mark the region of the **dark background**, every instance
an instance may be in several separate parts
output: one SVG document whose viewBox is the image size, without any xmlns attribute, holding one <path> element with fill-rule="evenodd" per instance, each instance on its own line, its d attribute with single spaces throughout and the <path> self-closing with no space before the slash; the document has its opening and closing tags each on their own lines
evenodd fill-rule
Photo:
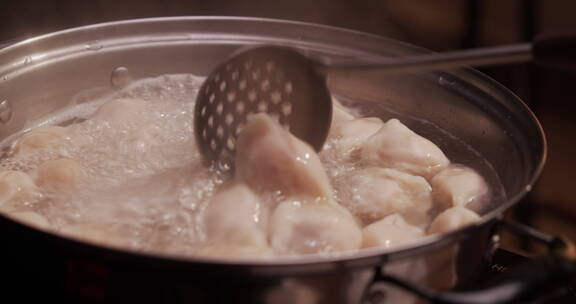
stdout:
<svg viewBox="0 0 576 304">
<path fill-rule="evenodd" d="M 576 1 L 570 0 L 359 0 L 352 1 L 324 0 L 135 0 L 93 0 L 89 1 L 71 0 L 0 0 L 0 44 L 12 42 L 49 32 L 94 23 L 126 19 L 161 16 L 206 15 L 247 16 L 278 18 L 319 23 L 354 29 L 399 39 L 437 51 L 530 41 L 535 35 L 541 33 L 576 32 Z M 523 64 L 510 65 L 482 70 L 508 87 L 523 98 L 539 117 L 548 136 L 549 156 L 545 171 L 538 185 L 530 196 L 509 214 L 546 231 L 567 236 L 576 240 L 576 210 L 574 194 L 576 187 L 576 143 L 573 138 L 576 127 L 574 86 L 576 82 L 576 68 L 552 69 Z M 504 245 L 528 252 L 535 250 L 529 245 L 506 237 Z"/>
</svg>

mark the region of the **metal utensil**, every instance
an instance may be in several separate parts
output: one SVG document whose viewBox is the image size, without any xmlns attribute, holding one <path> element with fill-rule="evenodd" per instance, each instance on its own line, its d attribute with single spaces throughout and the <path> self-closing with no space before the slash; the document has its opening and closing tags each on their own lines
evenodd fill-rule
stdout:
<svg viewBox="0 0 576 304">
<path fill-rule="evenodd" d="M 408 72 L 445 69 L 468 66 L 479 66 L 535 60 L 541 63 L 568 63 L 574 61 L 576 46 L 574 35 L 538 39 L 532 43 L 517 44 L 504 46 L 474 49 L 399 58 L 392 57 L 385 61 L 379 60 L 362 64 L 355 63 L 351 65 L 325 66 L 311 60 L 295 50 L 283 47 L 267 46 L 254 48 L 236 55 L 216 68 L 207 78 L 197 97 L 195 112 L 195 129 L 198 146 L 206 161 L 226 170 L 233 168 L 236 138 L 247 118 L 251 113 L 266 112 L 278 119 L 279 123 L 287 127 L 296 136 L 312 145 L 316 150 L 320 150 L 327 136 L 331 119 L 332 106 L 330 94 L 324 78 L 326 74 L 339 73 L 352 78 L 355 73 L 365 71 Z"/>
<path fill-rule="evenodd" d="M 291 133 L 312 145 L 316 151 L 320 150 L 326 138 L 330 126 L 332 101 L 323 76 L 316 71 L 313 62 L 297 52 L 287 48 L 271 47 L 259 47 L 242 53 L 221 64 L 207 78 L 198 93 L 194 114 L 195 134 L 199 149 L 206 160 L 221 169 L 227 170 L 233 167 L 236 139 L 247 118 L 251 113 L 266 112 L 277 119 L 280 124 L 288 128 Z"/>
</svg>

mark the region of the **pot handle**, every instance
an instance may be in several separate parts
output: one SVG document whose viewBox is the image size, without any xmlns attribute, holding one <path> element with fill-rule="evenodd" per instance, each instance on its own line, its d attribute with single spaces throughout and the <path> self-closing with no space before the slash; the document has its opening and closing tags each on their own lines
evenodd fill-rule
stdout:
<svg viewBox="0 0 576 304">
<path fill-rule="evenodd" d="M 550 250 L 549 255 L 522 266 L 503 274 L 489 285 L 476 290 L 456 291 L 440 291 L 432 290 L 385 273 L 378 269 L 372 282 L 365 292 L 364 303 L 368 304 L 379 298 L 385 285 L 390 284 L 429 300 L 433 303 L 458 304 L 490 304 L 515 303 L 533 300 L 547 290 L 552 291 L 563 283 L 576 277 L 576 252 L 572 244 L 557 237 L 551 236 L 527 226 L 510 222 L 502 222 L 503 226 L 515 233 L 530 237 L 547 245 Z"/>
</svg>

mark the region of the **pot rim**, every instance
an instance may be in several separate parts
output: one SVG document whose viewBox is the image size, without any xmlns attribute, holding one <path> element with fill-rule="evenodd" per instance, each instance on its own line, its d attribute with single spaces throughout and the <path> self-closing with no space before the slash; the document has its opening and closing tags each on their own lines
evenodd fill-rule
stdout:
<svg viewBox="0 0 576 304">
<path fill-rule="evenodd" d="M 76 240 L 50 232 L 43 232 L 66 242 L 71 242 L 77 245 L 94 247 L 109 252 L 127 254 L 134 257 L 189 264 L 194 263 L 217 265 L 256 266 L 304 266 L 314 264 L 325 264 L 343 262 L 354 262 L 365 261 L 366 263 L 381 262 L 413 255 L 434 248 L 440 247 L 455 239 L 462 238 L 471 231 L 499 218 L 503 212 L 515 204 L 530 191 L 541 174 L 547 155 L 547 147 L 545 135 L 541 125 L 534 114 L 522 100 L 509 90 L 489 77 L 471 68 L 467 68 L 447 73 L 467 80 L 471 80 L 489 86 L 491 91 L 513 101 L 535 125 L 542 144 L 542 154 L 529 181 L 520 192 L 509 198 L 503 203 L 481 217 L 480 221 L 473 224 L 442 235 L 434 235 L 425 237 L 414 243 L 396 247 L 392 250 L 385 248 L 370 248 L 349 252 L 342 252 L 331 254 L 322 254 L 276 257 L 270 259 L 256 258 L 244 258 L 236 260 L 217 258 L 171 255 L 136 251 L 127 249 L 117 249 Z M 27 48 L 44 41 L 57 40 L 63 36 L 85 32 L 100 31 L 125 26 L 134 26 L 153 23 L 177 23 L 181 22 L 212 23 L 225 23 L 229 22 L 246 23 L 257 23 L 262 26 L 269 25 L 279 25 L 313 29 L 326 33 L 336 33 L 347 36 L 359 37 L 393 45 L 407 52 L 430 52 L 426 50 L 407 43 L 363 32 L 331 26 L 317 24 L 306 22 L 267 18 L 245 17 L 211 16 L 180 16 L 178 17 L 165 17 L 133 19 L 100 23 L 67 29 L 29 38 L 0 49 L 0 58 L 8 56 L 18 52 L 22 48 Z M 8 65 L 3 68 L 0 65 L 0 86 L 3 74 L 7 75 L 22 68 Z M 0 218 L 4 218 L 22 225 L 29 226 L 20 223 L 0 214 Z"/>
</svg>

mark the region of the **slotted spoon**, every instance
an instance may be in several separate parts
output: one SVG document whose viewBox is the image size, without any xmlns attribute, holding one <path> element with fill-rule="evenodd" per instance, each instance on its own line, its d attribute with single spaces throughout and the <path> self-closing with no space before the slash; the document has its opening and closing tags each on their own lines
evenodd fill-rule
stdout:
<svg viewBox="0 0 576 304">
<path fill-rule="evenodd" d="M 376 70 L 390 72 L 401 72 L 431 70 L 442 70 L 457 67 L 491 65 L 534 60 L 543 63 L 572 63 L 576 54 L 576 42 L 573 35 L 537 39 L 534 43 L 529 43 L 396 58 L 392 57 L 385 61 L 371 62 L 346 66 L 324 66 L 310 59 L 293 49 L 276 46 L 263 46 L 253 48 L 235 55 L 212 71 L 200 89 L 197 97 L 194 118 L 196 140 L 201 153 L 207 162 L 223 170 L 233 170 L 236 141 L 238 135 L 248 116 L 258 112 L 265 112 L 277 119 L 280 124 L 287 127 L 292 134 L 307 142 L 319 152 L 327 136 L 331 120 L 332 106 L 331 97 L 324 78 L 327 73 L 353 73 L 357 71 Z"/>
</svg>

